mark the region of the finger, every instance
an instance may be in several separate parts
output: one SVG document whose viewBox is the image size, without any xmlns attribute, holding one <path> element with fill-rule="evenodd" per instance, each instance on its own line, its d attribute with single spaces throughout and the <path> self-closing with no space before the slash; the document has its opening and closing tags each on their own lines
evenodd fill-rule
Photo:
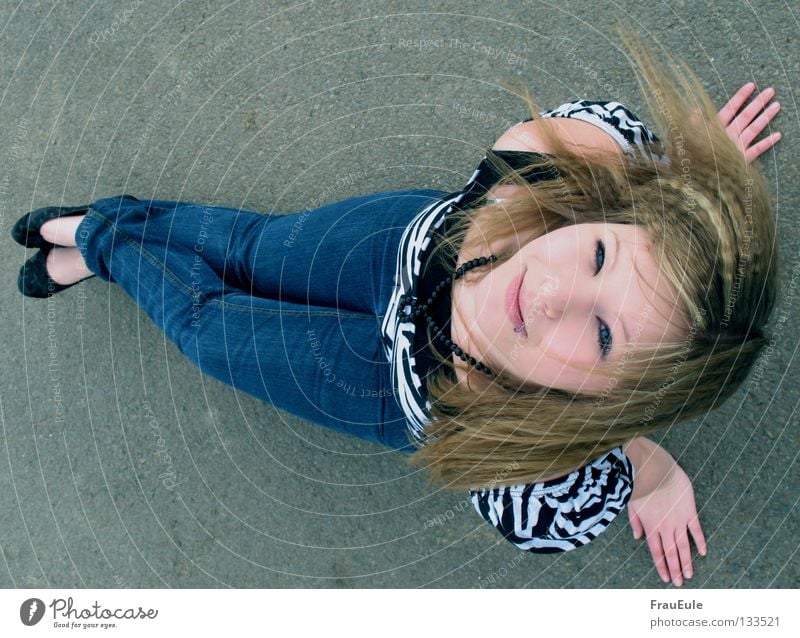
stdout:
<svg viewBox="0 0 800 638">
<path fill-rule="evenodd" d="M 662 546 L 660 535 L 655 533 L 647 534 L 647 541 L 657 572 L 663 581 L 666 583 L 670 582 L 669 574 Z"/>
<path fill-rule="evenodd" d="M 662 537 L 662 545 L 669 570 L 670 578 L 675 586 L 681 586 L 683 581 L 681 571 L 681 565 L 679 557 L 678 550 L 674 537 L 670 536 Z"/>
<path fill-rule="evenodd" d="M 737 92 L 719 112 L 719 116 L 722 121 L 723 125 L 727 127 L 755 89 L 755 83 L 749 82 L 739 89 Z"/>
<path fill-rule="evenodd" d="M 684 578 L 688 579 L 692 578 L 693 574 L 691 560 L 691 550 L 687 532 L 684 528 L 676 536 L 676 543 L 682 571 Z"/>
<path fill-rule="evenodd" d="M 764 108 L 775 94 L 775 90 L 770 87 L 761 92 L 731 123 L 730 125 L 734 130 L 739 132 L 743 131 Z"/>
<path fill-rule="evenodd" d="M 629 507 L 629 517 L 633 533 L 634 539 L 640 539 L 643 533 L 643 527 L 639 518 Z"/>
<path fill-rule="evenodd" d="M 743 131 L 739 139 L 744 148 L 749 148 L 751 143 L 771 122 L 780 110 L 781 106 L 779 102 L 773 102 Z"/>
<path fill-rule="evenodd" d="M 698 518 L 695 515 L 689 522 L 688 527 L 690 532 L 691 532 L 694 543 L 697 548 L 699 553 L 704 557 L 707 553 L 707 544 Z"/>
<path fill-rule="evenodd" d="M 745 156 L 747 162 L 751 162 L 765 152 L 771 148 L 782 138 L 782 134 L 780 132 L 776 132 L 755 144 L 748 149 Z"/>
</svg>

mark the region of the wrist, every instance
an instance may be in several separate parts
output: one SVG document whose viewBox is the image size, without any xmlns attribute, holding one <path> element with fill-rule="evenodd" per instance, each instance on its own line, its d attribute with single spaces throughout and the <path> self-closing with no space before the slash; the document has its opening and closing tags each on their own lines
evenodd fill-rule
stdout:
<svg viewBox="0 0 800 638">
<path fill-rule="evenodd" d="M 640 437 L 633 440 L 624 446 L 623 450 L 634 466 L 634 487 L 632 498 L 637 499 L 647 495 L 669 483 L 674 479 L 678 468 L 677 463 L 667 451 L 657 444 L 647 439 Z"/>
</svg>

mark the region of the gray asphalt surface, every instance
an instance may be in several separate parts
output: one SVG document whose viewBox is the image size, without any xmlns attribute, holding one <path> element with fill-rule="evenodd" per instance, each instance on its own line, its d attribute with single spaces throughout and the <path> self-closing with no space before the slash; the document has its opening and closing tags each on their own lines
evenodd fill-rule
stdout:
<svg viewBox="0 0 800 638">
<path fill-rule="evenodd" d="M 7 234 L 18 216 L 41 205 L 77 205 L 120 193 L 283 212 L 374 191 L 421 187 L 458 190 L 496 137 L 526 114 L 524 106 L 504 85 L 525 82 L 544 108 L 581 97 L 622 100 L 647 119 L 641 96 L 613 28 L 621 18 L 663 52 L 683 55 L 719 104 L 748 79 L 777 89 L 784 108 L 777 123 L 785 138 L 762 166 L 776 196 L 784 292 L 775 316 L 775 344 L 764 360 L 764 370 L 719 411 L 664 435 L 663 443 L 693 478 L 710 554 L 695 560 L 695 577 L 686 587 L 793 587 L 798 585 L 798 319 L 800 160 L 797 91 L 800 68 L 798 8 L 781 2 L 492 2 L 191 2 L 124 0 L 120 2 L 4 3 L 0 8 L 0 229 L 3 365 L 0 393 L 0 586 L 21 588 L 128 587 L 661 587 L 645 543 L 634 540 L 625 514 L 590 547 L 561 555 L 532 555 L 518 551 L 475 515 L 465 496 L 433 490 L 400 456 L 309 424 L 200 374 L 119 288 L 92 279 L 49 301 L 24 299 L 16 290 L 17 271 L 29 254 Z"/>
</svg>

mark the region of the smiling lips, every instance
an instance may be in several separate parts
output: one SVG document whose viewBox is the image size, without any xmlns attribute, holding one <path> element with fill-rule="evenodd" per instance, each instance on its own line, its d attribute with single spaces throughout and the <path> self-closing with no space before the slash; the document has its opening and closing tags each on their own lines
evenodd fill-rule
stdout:
<svg viewBox="0 0 800 638">
<path fill-rule="evenodd" d="M 525 272 L 524 272 L 512 281 L 507 288 L 505 296 L 505 306 L 508 318 L 514 327 L 514 331 L 518 333 L 524 331 L 524 322 L 520 304 L 522 282 L 524 278 Z"/>
</svg>

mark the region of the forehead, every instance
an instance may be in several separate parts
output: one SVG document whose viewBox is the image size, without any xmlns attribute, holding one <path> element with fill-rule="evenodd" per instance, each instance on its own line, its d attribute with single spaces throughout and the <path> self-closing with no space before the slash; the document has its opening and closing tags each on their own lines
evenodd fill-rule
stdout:
<svg viewBox="0 0 800 638">
<path fill-rule="evenodd" d="M 599 224 L 599 230 L 615 237 L 618 262 L 615 268 L 613 286 L 620 286 L 614 293 L 617 297 L 621 315 L 626 325 L 629 340 L 633 346 L 635 341 L 659 342 L 679 340 L 688 328 L 685 324 L 685 314 L 682 310 L 679 297 L 673 284 L 669 281 L 660 265 L 663 255 L 657 254 L 657 249 L 652 243 L 650 234 L 644 226 L 623 224 Z"/>
</svg>

